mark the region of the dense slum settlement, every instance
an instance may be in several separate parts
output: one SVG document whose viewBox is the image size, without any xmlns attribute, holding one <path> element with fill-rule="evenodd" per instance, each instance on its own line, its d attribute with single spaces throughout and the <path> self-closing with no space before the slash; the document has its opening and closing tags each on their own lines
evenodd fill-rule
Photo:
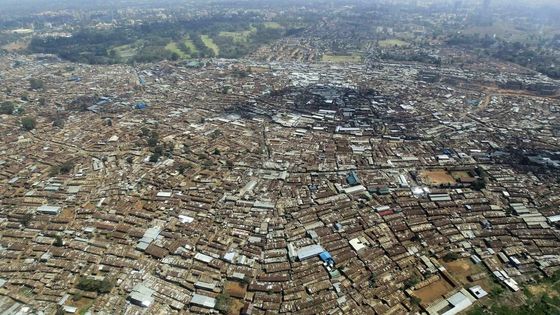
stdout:
<svg viewBox="0 0 560 315">
<path fill-rule="evenodd" d="M 0 114 L 0 208 L 0 310 L 53 313 L 61 308 L 68 313 L 113 314 L 227 313 L 236 314 L 405 314 L 419 311 L 431 314 L 457 314 L 496 290 L 519 291 L 522 284 L 551 275 L 560 268 L 560 189 L 557 175 L 560 102 L 546 94 L 557 94 L 555 82 L 533 74 L 507 73 L 496 74 L 417 65 L 381 64 L 376 67 L 348 64 L 213 60 L 137 65 L 93 66 L 64 62 L 48 56 L 16 56 L 7 54 L 0 57 L 1 82 L 7 100 L 26 111 L 19 115 Z M 20 127 L 21 117 L 33 117 L 35 124 L 30 132 Z M 28 88 L 31 74 L 46 83 L 42 89 Z"/>
</svg>

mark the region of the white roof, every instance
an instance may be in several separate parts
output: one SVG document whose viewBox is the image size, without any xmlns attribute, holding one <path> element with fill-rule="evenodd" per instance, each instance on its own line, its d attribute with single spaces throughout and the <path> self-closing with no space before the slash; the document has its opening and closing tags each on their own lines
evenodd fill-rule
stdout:
<svg viewBox="0 0 560 315">
<path fill-rule="evenodd" d="M 213 258 L 207 255 L 200 253 L 196 253 L 194 257 L 194 259 L 207 263 L 211 262 L 213 259 Z"/>
<path fill-rule="evenodd" d="M 456 314 L 469 307 L 472 303 L 467 296 L 460 292 L 458 292 L 446 300 L 450 303 L 450 304 L 454 306 L 453 308 L 442 314 L 445 315 L 452 315 Z"/>
<path fill-rule="evenodd" d="M 469 291 L 478 299 L 479 299 L 489 294 L 479 285 L 469 288 Z"/>
<path fill-rule="evenodd" d="M 161 191 L 157 193 L 156 197 L 171 197 L 172 193 L 172 192 Z"/>
<path fill-rule="evenodd" d="M 366 246 L 357 238 L 355 238 L 349 241 L 349 242 L 351 246 L 352 246 L 355 251 L 360 251 L 358 250 L 365 248 Z"/>
<path fill-rule="evenodd" d="M 60 211 L 61 207 L 57 206 L 41 205 L 43 206 L 39 206 L 37 209 L 38 212 L 51 213 L 57 213 Z"/>
<path fill-rule="evenodd" d="M 297 250 L 297 255 L 299 260 L 303 260 L 320 254 L 321 252 L 325 251 L 322 246 L 321 246 L 317 244 L 313 244 L 315 245 L 311 245 L 303 247 Z"/>
<path fill-rule="evenodd" d="M 189 216 L 183 215 L 179 215 L 179 220 L 183 223 L 192 223 L 194 220 L 194 218 Z"/>
<path fill-rule="evenodd" d="M 195 293 L 192 298 L 190 303 L 193 304 L 209 308 L 214 308 L 214 307 L 216 303 L 216 299 L 206 296 L 198 294 Z"/>
</svg>

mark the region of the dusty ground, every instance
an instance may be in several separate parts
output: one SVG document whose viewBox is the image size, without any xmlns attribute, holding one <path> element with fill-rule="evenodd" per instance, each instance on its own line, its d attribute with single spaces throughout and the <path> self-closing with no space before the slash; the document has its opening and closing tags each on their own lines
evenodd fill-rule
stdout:
<svg viewBox="0 0 560 315">
<path fill-rule="evenodd" d="M 451 174 L 451 176 L 457 179 L 468 179 L 472 178 L 472 177 L 468 172 L 464 171 L 452 171 Z"/>
<path fill-rule="evenodd" d="M 1 48 L 6 50 L 9 51 L 16 51 L 21 50 L 27 48 L 28 44 L 27 42 L 19 41 L 2 46 Z"/>
<path fill-rule="evenodd" d="M 437 299 L 442 297 L 453 289 L 452 285 L 443 279 L 441 279 L 429 285 L 418 290 L 414 291 L 414 295 L 421 299 L 423 304 L 429 304 Z"/>
<path fill-rule="evenodd" d="M 481 265 L 476 265 L 469 259 L 460 259 L 455 261 L 449 262 L 443 262 L 444 266 L 453 277 L 467 288 L 477 285 L 480 285 L 485 291 L 490 292 L 495 284 L 494 284 L 490 275 L 487 277 L 474 282 L 470 282 L 466 277 L 482 272 L 486 272 L 485 268 Z"/>
<path fill-rule="evenodd" d="M 224 293 L 225 293 L 232 297 L 244 298 L 246 291 L 247 285 L 232 281 L 229 281 L 225 283 L 224 288 Z"/>
<path fill-rule="evenodd" d="M 456 181 L 447 171 L 443 170 L 428 170 L 426 171 L 422 171 L 420 174 L 424 182 L 431 185 L 450 184 L 454 184 L 457 182 Z"/>
<path fill-rule="evenodd" d="M 551 285 L 546 283 L 542 283 L 542 284 L 535 285 L 531 285 L 527 286 L 527 288 L 532 295 L 537 296 L 541 296 L 545 294 L 549 295 L 551 297 L 556 297 L 560 295 L 558 291 L 551 288 Z"/>
<path fill-rule="evenodd" d="M 77 307 L 81 314 L 82 311 L 85 311 L 84 312 L 90 308 L 94 301 L 94 300 L 86 298 L 81 298 L 77 301 L 72 301 L 72 297 L 68 300 L 72 302 L 68 303 L 68 305 L 71 305 Z"/>
<path fill-rule="evenodd" d="M 233 315 L 237 315 L 241 313 L 241 309 L 242 309 L 244 305 L 243 301 L 242 301 L 238 299 L 232 299 L 232 300 L 229 306 L 228 313 L 228 314 Z"/>
</svg>

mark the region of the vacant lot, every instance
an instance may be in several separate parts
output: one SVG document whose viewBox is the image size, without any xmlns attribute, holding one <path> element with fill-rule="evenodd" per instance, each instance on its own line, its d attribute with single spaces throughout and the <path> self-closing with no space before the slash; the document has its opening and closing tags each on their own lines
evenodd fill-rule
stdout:
<svg viewBox="0 0 560 315">
<path fill-rule="evenodd" d="M 361 61 L 361 56 L 356 54 L 346 55 L 338 55 L 324 54 L 322 57 L 322 61 L 324 62 L 339 63 L 357 63 Z"/>
<path fill-rule="evenodd" d="M 426 184 L 433 185 L 450 184 L 454 184 L 457 182 L 456 181 L 447 171 L 443 170 L 425 170 L 427 171 L 422 171 L 420 174 L 423 180 Z"/>
<path fill-rule="evenodd" d="M 25 41 L 18 41 L 2 46 L 1 48 L 6 50 L 9 51 L 16 51 L 26 49 L 29 43 Z"/>
<path fill-rule="evenodd" d="M 531 285 L 527 286 L 527 288 L 532 295 L 540 297 L 546 294 L 551 297 L 556 297 L 560 296 L 560 294 L 558 290 L 559 287 L 560 289 L 560 283 L 557 283 L 556 287 L 554 287 L 554 285 L 547 283 L 540 283 L 542 284 Z"/>
<path fill-rule="evenodd" d="M 224 293 L 225 293 L 232 297 L 244 298 L 245 297 L 247 285 L 232 281 L 229 281 L 225 283 L 224 288 Z"/>
<path fill-rule="evenodd" d="M 455 179 L 460 180 L 471 179 L 473 178 L 469 172 L 465 171 L 451 171 L 451 174 Z"/>
<path fill-rule="evenodd" d="M 460 259 L 455 261 L 449 262 L 442 262 L 443 265 L 454 278 L 458 281 L 463 284 L 468 288 L 476 285 L 480 285 L 483 289 L 489 292 L 498 285 L 492 281 L 492 277 L 489 275 L 485 278 L 478 280 L 474 282 L 470 282 L 467 277 L 476 274 L 483 272 L 487 272 L 485 268 L 481 264 L 477 265 L 473 263 L 470 259 Z"/>
<path fill-rule="evenodd" d="M 414 291 L 414 295 L 421 299 L 423 304 L 429 304 L 438 299 L 442 297 L 446 294 L 453 290 L 453 286 L 443 278 L 429 285 L 418 290 Z"/>
<path fill-rule="evenodd" d="M 378 42 L 379 46 L 384 48 L 395 47 L 395 46 L 400 47 L 407 46 L 408 44 L 408 43 L 399 39 L 389 39 L 387 40 L 383 40 Z"/>
</svg>

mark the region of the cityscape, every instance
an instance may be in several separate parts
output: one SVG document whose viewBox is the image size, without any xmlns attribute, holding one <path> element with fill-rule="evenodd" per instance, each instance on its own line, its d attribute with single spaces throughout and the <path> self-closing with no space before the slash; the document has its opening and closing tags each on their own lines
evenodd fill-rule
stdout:
<svg viewBox="0 0 560 315">
<path fill-rule="evenodd" d="M 560 314 L 560 19 L 560 4 L 555 1 L 372 0 L 184 1 L 74 1 L 0 0 L 0 285 L 0 314 L 438 314 Z"/>
</svg>

